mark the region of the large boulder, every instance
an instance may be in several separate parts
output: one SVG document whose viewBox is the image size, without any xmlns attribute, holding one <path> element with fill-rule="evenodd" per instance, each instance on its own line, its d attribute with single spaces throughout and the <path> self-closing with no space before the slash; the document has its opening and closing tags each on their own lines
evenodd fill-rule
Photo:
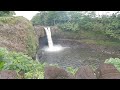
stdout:
<svg viewBox="0 0 120 90">
<path fill-rule="evenodd" d="M 17 73 L 15 72 L 17 71 L 8 70 L 4 70 L 6 71 L 0 71 L 0 79 L 17 79 L 18 77 Z"/>
<path fill-rule="evenodd" d="M 20 16 L 18 17 L 0 17 L 0 47 L 8 47 L 6 48 L 12 51 L 22 52 L 29 55 L 29 56 L 34 57 L 37 49 L 38 43 L 37 39 L 36 38 L 35 32 L 31 22 L 25 18 Z"/>
<path fill-rule="evenodd" d="M 96 76 L 93 70 L 90 66 L 86 65 L 87 66 L 81 66 L 77 71 L 75 74 L 75 78 L 78 79 L 96 79 Z"/>
<path fill-rule="evenodd" d="M 69 73 L 63 69 L 59 68 L 55 66 L 46 66 L 45 68 L 44 75 L 44 79 L 74 79 L 74 76 L 70 73 Z"/>
<path fill-rule="evenodd" d="M 103 63 L 104 64 L 99 64 L 101 65 L 97 68 L 95 72 L 98 79 L 120 79 L 120 72 L 116 69 L 114 65 L 110 64 L 107 64 Z"/>
<path fill-rule="evenodd" d="M 109 74 L 105 74 L 98 78 L 99 79 L 120 79 L 120 73 L 107 73 Z"/>
</svg>

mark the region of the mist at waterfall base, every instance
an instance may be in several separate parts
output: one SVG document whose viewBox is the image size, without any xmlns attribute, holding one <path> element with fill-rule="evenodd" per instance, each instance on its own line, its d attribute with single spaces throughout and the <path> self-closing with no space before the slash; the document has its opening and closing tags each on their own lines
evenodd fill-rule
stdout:
<svg viewBox="0 0 120 90">
<path fill-rule="evenodd" d="M 47 47 L 47 46 L 42 49 L 43 50 L 49 52 L 56 52 L 64 50 L 64 48 L 60 45 L 55 45 L 52 47 Z"/>
<path fill-rule="evenodd" d="M 64 50 L 65 46 L 64 48 L 60 45 L 53 45 L 53 43 L 51 35 L 50 27 L 44 27 L 47 37 L 48 42 L 48 46 L 44 47 L 42 50 L 49 52 L 56 52 Z"/>
</svg>

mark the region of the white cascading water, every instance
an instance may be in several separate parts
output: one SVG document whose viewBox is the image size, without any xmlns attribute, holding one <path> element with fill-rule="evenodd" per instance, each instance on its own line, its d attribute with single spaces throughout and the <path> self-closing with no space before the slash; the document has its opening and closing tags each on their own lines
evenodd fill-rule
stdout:
<svg viewBox="0 0 120 90">
<path fill-rule="evenodd" d="M 45 29 L 48 41 L 48 44 L 49 48 L 53 48 L 53 43 L 51 35 L 50 27 L 44 27 L 44 29 Z"/>
<path fill-rule="evenodd" d="M 48 41 L 48 45 L 49 47 L 43 49 L 46 51 L 51 51 L 51 52 L 55 51 L 59 51 L 63 49 L 62 46 L 58 45 L 53 46 L 55 45 L 53 45 L 53 40 L 52 40 L 50 27 L 44 27 L 47 37 Z"/>
</svg>

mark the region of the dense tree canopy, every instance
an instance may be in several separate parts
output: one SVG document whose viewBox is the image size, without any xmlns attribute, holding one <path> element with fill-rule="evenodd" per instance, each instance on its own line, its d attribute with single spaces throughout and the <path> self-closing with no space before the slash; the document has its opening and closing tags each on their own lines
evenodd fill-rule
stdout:
<svg viewBox="0 0 120 90">
<path fill-rule="evenodd" d="M 82 30 L 90 31 L 101 32 L 105 34 L 107 35 L 105 36 L 112 37 L 119 39 L 120 39 L 120 14 L 119 12 L 113 13 L 114 14 L 107 16 L 109 15 L 103 15 L 99 17 L 96 15 L 95 11 L 41 11 L 41 12 L 35 15 L 32 19 L 33 20 L 31 20 L 34 25 L 46 25 L 48 26 L 59 25 L 57 26 L 63 30 L 72 31 L 76 32 Z"/>
<path fill-rule="evenodd" d="M 48 26 L 54 25 L 58 23 L 61 23 L 62 21 L 62 23 L 68 20 L 68 17 L 66 12 L 64 11 L 41 11 L 41 12 L 36 14 L 32 19 L 31 22 L 32 20 L 33 24 L 38 25 L 36 24 L 45 25 L 50 25 Z"/>
<path fill-rule="evenodd" d="M 0 11 L 0 16 L 10 16 L 15 15 L 15 12 L 13 11 Z"/>
</svg>

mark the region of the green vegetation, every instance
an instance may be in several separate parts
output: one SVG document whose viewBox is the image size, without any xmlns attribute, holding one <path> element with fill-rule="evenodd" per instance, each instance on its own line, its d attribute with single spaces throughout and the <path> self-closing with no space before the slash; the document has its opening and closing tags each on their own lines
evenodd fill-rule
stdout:
<svg viewBox="0 0 120 90">
<path fill-rule="evenodd" d="M 19 22 L 24 22 L 25 25 L 28 21 L 28 20 L 21 16 L 13 17 L 15 16 L 7 16 L 5 17 L 0 17 L 0 24 L 6 24 L 13 25 L 21 23 Z M 29 24 L 29 26 L 30 26 L 30 25 Z"/>
<path fill-rule="evenodd" d="M 39 78 L 43 79 L 44 77 L 44 68 L 45 64 L 42 64 L 36 61 L 32 60 L 32 58 L 27 56 L 27 55 L 22 54 L 24 53 L 18 53 L 10 51 L 8 51 L 8 50 L 4 48 L 0 48 L 0 70 L 15 70 L 16 72 L 23 71 L 25 74 L 25 78 L 30 79 Z"/>
<path fill-rule="evenodd" d="M 6 46 L 5 47 L 7 48 L 0 48 L 0 70 L 15 70 L 18 74 L 18 72 L 23 71 L 25 74 L 25 78 L 28 79 L 43 79 L 44 77 L 44 68 L 46 64 L 44 63 L 42 64 L 37 61 L 33 60 L 34 59 L 30 58 L 35 56 L 38 43 L 33 26 L 34 25 L 54 26 L 56 26 L 64 32 L 63 36 L 67 36 L 71 37 L 66 39 L 76 39 L 76 41 L 91 44 L 119 47 L 120 43 L 120 14 L 119 12 L 115 13 L 110 16 L 104 15 L 100 17 L 96 16 L 95 12 L 91 11 L 71 11 L 73 12 L 67 11 L 42 11 L 34 16 L 31 21 L 31 22 L 25 18 L 23 17 L 15 17 L 12 15 L 16 14 L 12 11 L 0 11 L 0 24 L 1 28 L 0 33 L 1 33 L 0 40 L 2 43 L 0 47 Z M 105 61 L 105 63 L 109 63 L 115 65 L 115 66 L 120 72 L 120 59 L 118 58 L 110 58 Z M 67 67 L 67 71 L 73 74 L 75 74 L 78 69 L 74 69 L 73 67 Z M 94 66 L 91 67 L 95 70 L 97 68 Z M 51 65 L 53 66 L 60 67 L 57 65 Z M 10 51 L 6 50 L 9 49 Z"/>
<path fill-rule="evenodd" d="M 32 20 L 31 20 L 34 25 L 44 25 L 51 26 L 52 24 L 52 26 L 57 24 L 60 23 L 65 23 L 63 22 L 68 21 L 67 13 L 64 11 L 43 11 L 39 13 L 38 13 L 34 16 L 33 16 Z"/>
<path fill-rule="evenodd" d="M 112 58 L 108 59 L 104 62 L 106 63 L 113 64 L 120 72 L 120 59 L 118 58 Z"/>
<path fill-rule="evenodd" d="M 27 51 L 29 52 L 27 52 L 29 56 L 34 57 L 37 51 L 38 43 L 37 38 L 36 38 L 34 29 L 31 23 L 30 24 L 28 28 L 30 29 L 28 29 L 29 31 L 28 32 L 30 33 L 28 33 L 26 41 L 27 45 Z"/>
<path fill-rule="evenodd" d="M 67 71 L 73 74 L 74 76 L 77 71 L 78 69 L 79 68 L 75 68 L 75 69 L 72 67 L 67 67 Z"/>
<path fill-rule="evenodd" d="M 115 38 L 120 40 L 120 14 L 119 12 L 115 13 L 110 16 L 106 15 L 101 15 L 103 16 L 97 17 L 97 16 L 95 12 L 96 11 L 70 11 L 72 12 L 68 11 L 41 11 L 41 12 L 35 15 L 32 19 L 33 20 L 31 20 L 34 25 L 46 25 L 53 26 L 57 25 L 58 27 L 64 31 L 68 31 L 77 32 L 79 33 L 79 31 L 82 31 L 97 32 L 95 33 L 99 32 L 100 34 L 104 34 L 106 37 L 111 38 Z"/>
<path fill-rule="evenodd" d="M 0 11 L 0 17 L 3 16 L 10 16 L 15 15 L 15 12 L 13 11 Z"/>
<path fill-rule="evenodd" d="M 68 22 L 68 23 L 61 24 L 59 25 L 58 23 L 58 26 L 61 30 L 66 31 L 73 31 L 74 32 L 79 31 L 78 24 L 74 23 L 72 23 Z"/>
<path fill-rule="evenodd" d="M 15 70 L 17 72 L 23 71 L 25 74 L 25 79 L 44 79 L 44 69 L 45 65 L 48 65 L 45 63 L 41 64 L 40 62 L 36 61 L 35 61 L 30 57 L 22 53 L 18 53 L 10 51 L 9 51 L 5 48 L 0 48 L 0 70 Z M 76 74 L 74 73 L 78 70 L 77 69 L 73 69 L 72 67 L 69 67 L 68 66 L 67 71 L 73 74 Z M 50 64 L 50 66 L 54 66 L 59 67 L 57 64 Z"/>
</svg>

